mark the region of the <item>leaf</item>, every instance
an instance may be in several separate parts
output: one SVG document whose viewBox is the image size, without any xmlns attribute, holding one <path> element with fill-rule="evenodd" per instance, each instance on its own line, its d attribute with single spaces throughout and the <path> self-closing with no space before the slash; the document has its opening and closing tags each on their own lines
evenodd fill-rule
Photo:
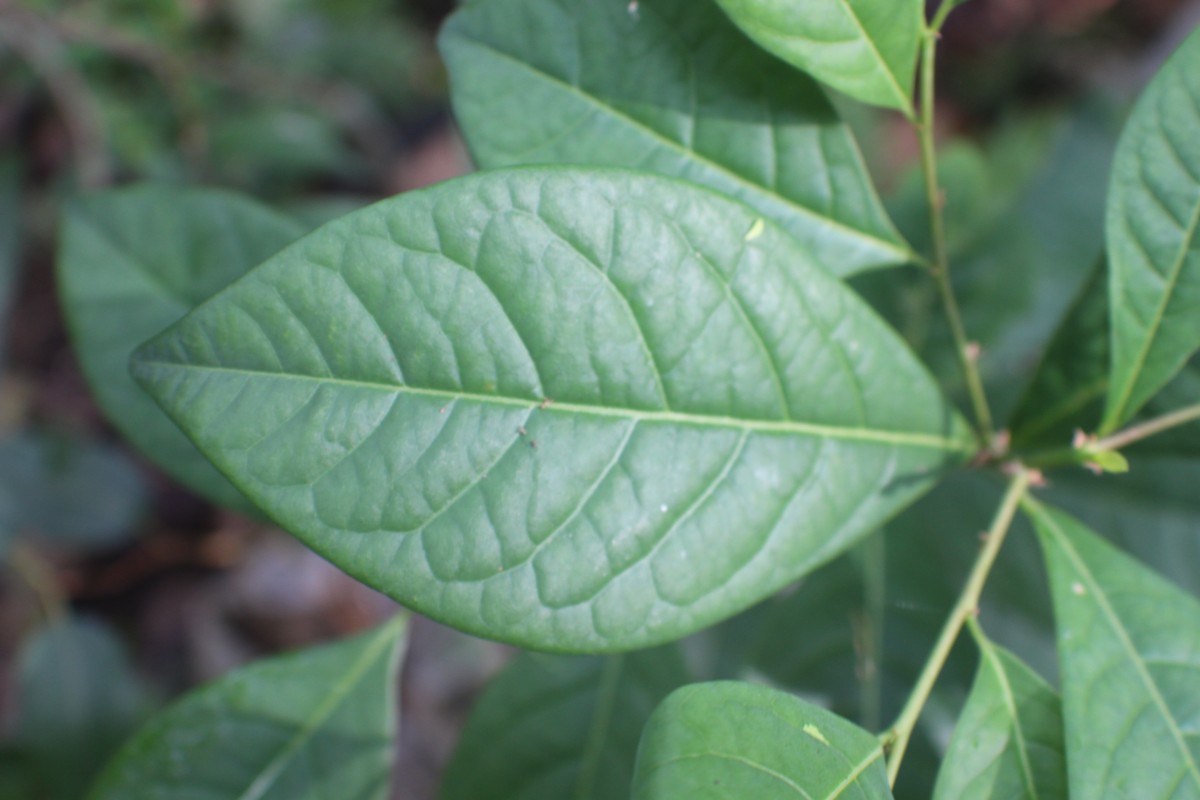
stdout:
<svg viewBox="0 0 1200 800">
<path fill-rule="evenodd" d="M 850 130 L 841 122 L 819 86 L 756 49 L 710 2 L 650 0 L 629 6 L 624 2 L 582 3 L 571 0 L 491 0 L 455 14 L 443 29 L 439 43 L 451 77 L 455 112 L 477 162 L 485 168 L 535 163 L 601 165 L 636 168 L 700 183 L 747 203 L 805 243 L 828 269 L 843 276 L 866 268 L 904 263 L 912 256 L 880 204 Z"/>
<path fill-rule="evenodd" d="M 396 676 L 400 661 L 399 641 L 405 629 L 404 617 L 398 617 L 377 630 L 346 641 L 252 664 L 186 695 L 150 721 L 116 754 L 88 796 L 90 800 L 131 800 L 191 796 L 215 800 L 253 798 L 264 800 L 313 800 L 330 797 L 382 800 L 387 797 L 396 730 Z"/>
<path fill-rule="evenodd" d="M 1200 139 L 1194 134 L 1200 126 L 1200 33 L 1198 29 L 1182 44 L 1143 93 L 1130 118 L 1119 144 L 1109 195 L 1107 235 L 1109 253 L 1113 362 L 1102 433 L 1111 432 L 1133 416 L 1183 365 L 1200 347 L 1200 326 L 1195 323 L 1200 304 Z"/>
<path fill-rule="evenodd" d="M 24 756 L 31 776 L 42 789 L 32 796 L 69 800 L 78 798 L 121 741 L 134 729 L 148 708 L 147 694 L 133 672 L 122 644 L 106 626 L 88 619 L 63 619 L 39 630 L 23 644 L 17 659 L 17 695 L 19 703 L 13 742 Z"/>
<path fill-rule="evenodd" d="M 279 523 L 354 576 L 415 609 L 463 630 L 540 649 L 612 651 L 675 639 L 747 606 L 835 556 L 933 484 L 940 472 L 973 448 L 967 430 L 912 355 L 864 305 L 772 223 L 747 242 L 758 218 L 740 205 L 681 182 L 610 170 L 526 169 L 481 174 L 395 198 L 339 220 L 289 248 L 201 307 L 134 356 L 137 377 L 214 462 Z"/>
<path fill-rule="evenodd" d="M 689 681 L 679 649 L 669 647 L 609 657 L 566 657 L 526 653 L 518 656 L 488 688 L 476 705 L 445 775 L 440 797 L 444 800 L 557 800 L 571 798 L 628 800 L 639 736 L 653 710 L 671 691 Z"/>
<path fill-rule="evenodd" d="M 1061 702 L 1054 690 L 1013 654 L 980 636 L 977 640 L 980 650 L 979 668 L 971 694 L 956 726 L 945 755 L 934 795 L 934 800 L 989 800 L 993 798 L 1020 798 L 1024 800 L 1065 800 L 1067 796 L 1063 738 Z"/>
<path fill-rule="evenodd" d="M 830 712 L 773 689 L 748 683 L 716 682 L 687 686 L 675 691 L 657 709 L 647 725 L 639 749 L 632 795 L 633 800 L 704 800 L 708 798 L 754 798 L 758 800 L 841 797 L 891 798 L 880 744 L 874 736 Z"/>
<path fill-rule="evenodd" d="M 209 463 L 129 376 L 127 363 L 136 346 L 178 320 L 190 309 L 305 232 L 303 228 L 248 199 L 222 191 L 144 185 L 89 195 L 68 208 L 63 228 L 58 267 L 61 296 L 80 364 L 101 407 L 124 436 L 177 480 L 223 506 L 247 510 L 254 508 Z"/>
<path fill-rule="evenodd" d="M 716 0 L 737 25 L 760 45 L 789 63 L 855 99 L 900 111 L 910 118 L 915 118 L 911 95 L 924 26 L 924 3 L 920 0 L 808 0 L 800 4 L 788 0 Z"/>
<path fill-rule="evenodd" d="M 1196 502 L 1196 486 L 1200 484 L 1200 460 L 1138 453 L 1130 451 L 1131 472 L 1117 477 L 1097 477 L 1079 468 L 1054 474 L 1053 486 L 1046 492 L 1046 499 L 1074 515 L 1085 524 L 1104 531 L 1106 538 L 1188 592 L 1200 595 L 1200 572 L 1194 566 L 1200 562 L 1200 509 Z"/>
<path fill-rule="evenodd" d="M 133 536 L 149 501 L 147 487 L 138 469 L 121 450 L 90 440 L 66 438 L 25 431 L 0 441 L 0 539 L 9 534 L 34 536 L 54 544 L 84 550 L 110 547 Z"/>
<path fill-rule="evenodd" d="M 1030 503 L 1029 511 L 1038 529 L 1050 573 L 1058 630 L 1070 795 L 1074 799 L 1133 797 L 1143 799 L 1200 797 L 1200 729 L 1196 724 L 1200 708 L 1200 602 L 1105 542 L 1065 513 Z"/>
<path fill-rule="evenodd" d="M 1107 335 L 1109 315 L 1104 262 L 1100 262 L 1064 317 L 1049 345 L 1009 423 L 1014 445 L 1020 447 L 1043 442 L 1063 448 L 1070 443 L 1074 430 L 1094 431 L 1101 412 L 1100 405 L 1107 387 L 1110 350 Z"/>
</svg>

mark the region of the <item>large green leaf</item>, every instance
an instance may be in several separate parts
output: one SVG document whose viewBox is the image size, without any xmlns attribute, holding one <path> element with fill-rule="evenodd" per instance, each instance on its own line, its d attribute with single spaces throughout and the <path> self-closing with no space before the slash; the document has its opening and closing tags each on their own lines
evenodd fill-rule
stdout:
<svg viewBox="0 0 1200 800">
<path fill-rule="evenodd" d="M 105 769 L 89 796 L 90 800 L 151 800 L 200 796 L 208 800 L 313 800 L 332 797 L 360 800 L 387 798 L 396 727 L 396 682 L 400 656 L 398 641 L 406 628 L 401 616 L 377 630 L 340 643 L 255 663 L 190 693 L 151 720 L 121 750 Z"/>
<path fill-rule="evenodd" d="M 1019 798 L 1023 800 L 1067 800 L 1061 701 L 1052 688 L 1012 653 L 978 636 L 980 663 L 973 688 L 947 749 L 934 794 L 934 800 L 990 800 L 1002 798 Z"/>
<path fill-rule="evenodd" d="M 1058 631 L 1070 796 L 1075 800 L 1095 798 L 1183 799 L 1200 796 L 1200 602 L 1102 540 L 1078 522 L 1062 512 L 1031 504 L 1029 508 L 1040 534 L 1050 573 Z"/>
<path fill-rule="evenodd" d="M 790 0 L 716 0 L 719 4 L 747 34 L 766 49 L 845 94 L 862 101 L 898 110 L 913 118 L 912 92 L 917 60 L 924 28 L 924 0 L 807 0 L 801 3 Z"/>
<path fill-rule="evenodd" d="M 1145 91 L 1134 110 L 1119 145 L 1109 195 L 1107 231 L 1110 260 L 1110 287 L 1113 361 L 1103 431 L 1110 432 L 1134 415 L 1183 365 L 1200 346 L 1200 230 L 1200 104 L 1200 28 L 1178 49 Z"/>
<path fill-rule="evenodd" d="M 910 253 L 883 211 L 849 129 L 841 123 L 819 86 L 752 46 L 709 0 L 648 0 L 627 9 L 626 3 L 567 0 L 491 0 L 456 14 L 444 28 L 440 42 L 451 76 L 455 111 L 476 159 L 484 168 L 533 163 L 570 163 L 633 167 L 701 183 L 750 204 L 809 246 L 827 268 L 838 274 L 907 261 Z"/>
<path fill-rule="evenodd" d="M 665 641 L 730 615 L 834 557 L 932 485 L 942 471 L 972 448 L 966 428 L 910 353 L 856 296 L 818 266 L 785 234 L 741 205 L 682 182 L 611 170 L 527 169 L 476 175 L 381 203 L 327 226 L 270 260 L 138 352 L 134 367 L 143 384 L 228 476 L 283 525 L 351 574 L 422 612 L 470 632 L 553 650 L 614 650 Z"/>
<path fill-rule="evenodd" d="M 675 691 L 655 712 L 646 727 L 638 753 L 632 800 L 730 800 L 734 798 L 796 800 L 814 798 L 891 798 L 880 743 L 875 736 L 828 711 L 787 694 L 762 686 L 737 682 L 715 682 L 688 686 Z"/>
<path fill-rule="evenodd" d="M 102 408 L 123 435 L 176 479 L 222 505 L 245 509 L 251 506 L 211 465 L 133 381 L 128 372 L 129 358 L 136 346 L 172 324 L 198 304 L 305 232 L 298 224 L 240 196 L 213 190 L 146 185 L 89 195 L 68 208 L 62 231 L 59 259 L 60 289 L 74 344 L 84 372 Z"/>
<path fill-rule="evenodd" d="M 447 771 L 440 797 L 445 800 L 560 800 L 564 798 L 588 798 L 592 800 L 628 800 L 639 737 L 652 712 L 670 692 L 689 681 L 679 649 L 670 646 L 624 655 L 604 657 L 568 657 L 527 653 L 518 656 L 486 690 L 468 722 Z"/>
<path fill-rule="evenodd" d="M 134 729 L 149 708 L 148 693 L 136 677 L 121 642 L 106 626 L 91 620 L 69 618 L 52 622 L 25 641 L 17 658 L 17 695 L 19 702 L 12 745 L 28 765 L 31 781 L 39 787 L 32 797 L 77 800 L 111 754 Z"/>
</svg>

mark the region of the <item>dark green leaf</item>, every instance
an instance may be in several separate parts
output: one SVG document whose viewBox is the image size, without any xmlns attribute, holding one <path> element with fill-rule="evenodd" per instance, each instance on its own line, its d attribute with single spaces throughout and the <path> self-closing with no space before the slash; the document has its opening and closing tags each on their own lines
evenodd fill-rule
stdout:
<svg viewBox="0 0 1200 800">
<path fill-rule="evenodd" d="M 847 95 L 868 103 L 898 110 L 910 117 L 914 116 L 911 96 L 917 61 L 924 29 L 924 0 L 809 0 L 799 3 L 788 0 L 716 0 L 738 26 L 767 50 Z"/>
<path fill-rule="evenodd" d="M 587 797 L 591 800 L 627 800 L 639 738 L 646 721 L 660 702 L 673 690 L 689 680 L 678 648 L 669 647 L 610 657 L 573 657 L 520 654 L 487 689 L 473 712 L 446 773 L 441 800 L 556 800 Z"/>
<path fill-rule="evenodd" d="M 880 745 L 876 737 L 830 712 L 768 687 L 736 682 L 718 682 L 690 685 L 674 692 L 657 709 L 647 725 L 639 748 L 632 800 L 728 800 L 736 798 L 795 800 L 813 798 L 891 798 Z"/>
<path fill-rule="evenodd" d="M 1183 365 L 1200 346 L 1200 325 L 1195 324 L 1200 301 L 1200 138 L 1195 134 L 1200 127 L 1200 33 L 1197 29 L 1163 67 L 1136 105 L 1119 145 L 1110 189 L 1107 225 L 1109 257 L 1113 363 L 1102 433 L 1111 432 L 1134 415 Z"/>
<path fill-rule="evenodd" d="M 222 505 L 244 509 L 253 508 L 208 462 L 128 375 L 128 361 L 136 346 L 178 320 L 190 309 L 304 233 L 303 227 L 247 199 L 220 191 L 145 185 L 91 195 L 70 207 L 63 228 L 59 261 L 60 289 L 76 351 L 89 382 L 105 412 L 126 437 L 176 479 Z"/>
<path fill-rule="evenodd" d="M 121 450 L 92 441 L 24 432 L 0 441 L 0 540 L 7 534 L 36 536 L 54 544 L 83 549 L 109 547 L 134 535 L 148 501 L 147 489 L 138 469 Z"/>
<path fill-rule="evenodd" d="M 849 130 L 840 121 L 818 85 L 757 50 L 709 1 L 655 0 L 634 4 L 569 0 L 492 0 L 456 14 L 442 31 L 441 47 L 451 74 L 455 111 L 477 161 L 485 168 L 532 163 L 575 163 L 639 168 L 700 183 L 746 202 L 808 245 L 823 265 L 837 274 L 907 261 L 910 253 L 883 211 Z"/>
<path fill-rule="evenodd" d="M 89 796 L 90 800 L 153 800 L 199 796 L 211 800 L 313 800 L 332 797 L 360 800 L 387 798 L 396 727 L 396 683 L 404 621 L 399 617 L 377 630 L 351 640 L 253 664 L 190 693 L 151 720 L 122 749 L 107 766 Z"/>
<path fill-rule="evenodd" d="M 1108 325 L 1108 302 L 1105 263 L 1100 262 L 1059 326 L 1009 424 L 1013 435 L 1013 445 L 1020 447 L 1042 442 L 1050 446 L 1065 447 L 1070 443 L 1075 430 L 1094 431 L 1101 412 L 1100 404 L 1108 384 L 1110 350 L 1107 338 Z"/>
<path fill-rule="evenodd" d="M 1013 654 L 978 636 L 980 663 L 972 692 L 958 722 L 946 752 L 933 800 L 1067 800 L 1061 702 L 1055 691 Z"/>
<path fill-rule="evenodd" d="M 1096 798 L 1135 798 L 1150 800 L 1200 797 L 1200 729 L 1196 724 L 1200 698 L 1200 602 L 1108 544 L 1066 514 L 1031 503 L 1029 510 L 1039 531 L 1050 574 L 1058 631 L 1070 793 L 1073 800 Z"/>
<path fill-rule="evenodd" d="M 267 262 L 137 353 L 134 366 L 141 381 L 210 457 L 281 524 L 351 574 L 412 607 L 466 631 L 553 650 L 617 650 L 676 638 L 747 606 L 837 555 L 932 485 L 942 470 L 972 450 L 969 433 L 922 368 L 887 327 L 778 228 L 721 196 L 668 179 L 609 170 L 525 169 L 481 174 L 395 198 L 332 223 Z"/>
<path fill-rule="evenodd" d="M 14 740 L 42 791 L 37 795 L 60 800 L 77 800 L 106 760 L 143 717 L 148 705 L 146 692 L 133 673 L 122 645 L 108 628 L 94 621 L 66 619 L 43 628 L 23 645 L 17 660 L 17 693 L 19 704 Z"/>
</svg>

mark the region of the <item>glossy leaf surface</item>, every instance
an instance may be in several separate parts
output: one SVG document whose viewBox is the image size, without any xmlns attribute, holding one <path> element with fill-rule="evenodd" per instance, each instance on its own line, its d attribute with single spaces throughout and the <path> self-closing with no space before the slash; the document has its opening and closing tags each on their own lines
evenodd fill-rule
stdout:
<svg viewBox="0 0 1200 800">
<path fill-rule="evenodd" d="M 770 52 L 853 98 L 913 115 L 912 88 L 923 28 L 924 3 L 919 0 L 809 0 L 799 3 L 788 0 L 716 0 L 719 4 L 749 36 Z"/>
<path fill-rule="evenodd" d="M 178 320 L 193 307 L 304 233 L 303 227 L 250 200 L 221 191 L 144 185 L 90 195 L 70 206 L 62 230 L 59 261 L 60 294 L 83 371 L 103 410 L 124 436 L 173 477 L 223 506 L 249 509 L 249 504 L 209 463 L 129 376 L 128 360 L 135 347 Z"/>
<path fill-rule="evenodd" d="M 313 800 L 330 797 L 383 800 L 387 795 L 396 727 L 395 685 L 400 656 L 398 642 L 405 628 L 401 617 L 378 629 L 347 641 L 255 663 L 188 694 L 154 718 L 129 741 L 107 767 L 89 796 L 90 800 L 153 800 L 186 797 L 227 800 Z"/>
<path fill-rule="evenodd" d="M 734 682 L 715 682 L 688 686 L 674 692 L 656 711 L 646 727 L 638 753 L 632 800 L 700 800 L 740 798 L 795 800 L 802 798 L 891 798 L 882 751 L 876 737 L 828 711 L 789 695 L 763 686 Z"/>
<path fill-rule="evenodd" d="M 689 681 L 680 652 L 673 646 L 608 657 L 567 657 L 527 653 L 518 656 L 488 688 L 472 713 L 445 776 L 440 797 L 445 800 L 559 800 L 563 798 L 588 798 L 592 800 L 628 800 L 638 742 L 644 725 L 656 707 L 670 692 Z"/>
<path fill-rule="evenodd" d="M 878 200 L 852 136 L 815 82 L 793 71 L 749 43 L 710 0 L 655 0 L 635 4 L 565 0 L 493 0 L 457 13 L 444 27 L 439 44 L 450 71 L 455 112 L 477 162 L 486 168 L 538 163 L 567 163 L 633 167 L 706 185 L 749 204 L 809 246 L 824 266 L 838 274 L 907 261 L 910 256 Z"/>
<path fill-rule="evenodd" d="M 1183 365 L 1200 346 L 1200 168 L 1200 44 L 1200 29 L 1189 37 L 1148 86 L 1134 110 L 1119 145 L 1109 196 L 1107 235 L 1110 260 L 1110 288 L 1113 361 L 1103 431 L 1110 432 L 1134 415 Z"/>
<path fill-rule="evenodd" d="M 137 353 L 135 370 L 143 383 L 214 461 L 279 522 L 346 571 L 404 603 L 461 629 L 545 649 L 625 649 L 677 637 L 743 608 L 835 556 L 932 485 L 940 471 L 972 449 L 967 431 L 917 361 L 858 298 L 818 266 L 784 233 L 737 204 L 687 184 L 615 170 L 528 169 L 480 174 L 386 201 L 325 227 L 261 266 Z"/>
<path fill-rule="evenodd" d="M 1010 652 L 986 640 L 979 640 L 980 663 L 972 691 L 957 723 L 944 758 L 933 800 L 997 800 L 1004 798 L 1027 800 L 1063 800 L 1067 798 L 1061 703 L 1059 697 L 1045 681 Z"/>
<path fill-rule="evenodd" d="M 108 627 L 91 620 L 66 618 L 45 626 L 23 644 L 17 658 L 17 687 L 19 700 L 13 742 L 27 764 L 32 781 L 38 788 L 32 796 L 65 800 L 78 799 L 109 756 L 134 729 L 149 708 L 147 692 L 136 677 L 122 644 Z"/>
<path fill-rule="evenodd" d="M 1065 513 L 1034 505 L 1031 511 L 1041 539 L 1050 574 L 1057 623 L 1070 794 L 1074 800 L 1138 797 L 1146 800 L 1200 798 L 1200 602 L 1107 543 Z"/>
</svg>

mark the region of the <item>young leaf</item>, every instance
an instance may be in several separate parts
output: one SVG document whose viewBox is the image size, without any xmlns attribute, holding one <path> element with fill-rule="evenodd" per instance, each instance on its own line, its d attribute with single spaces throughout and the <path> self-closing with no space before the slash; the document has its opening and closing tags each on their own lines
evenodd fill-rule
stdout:
<svg viewBox="0 0 1200 800">
<path fill-rule="evenodd" d="M 23 644 L 17 659 L 17 695 L 19 703 L 13 740 L 39 790 L 31 796 L 68 800 L 76 800 L 123 739 L 134 729 L 148 709 L 148 694 L 135 675 L 121 643 L 108 628 L 92 620 L 64 619 L 44 627 Z"/>
<path fill-rule="evenodd" d="M 980 662 L 973 688 L 959 719 L 945 755 L 934 794 L 934 800 L 989 800 L 993 798 L 1019 798 L 1023 800 L 1063 800 L 1067 797 L 1061 702 L 1055 691 L 1027 666 L 1006 650 L 979 636 Z"/>
<path fill-rule="evenodd" d="M 913 118 L 912 89 L 924 25 L 924 0 L 760 0 L 716 0 L 737 25 L 761 46 L 793 65 L 855 99 L 897 110 Z"/>
<path fill-rule="evenodd" d="M 1189 37 L 1148 86 L 1134 110 L 1119 145 L 1109 195 L 1107 234 L 1110 262 L 1111 335 L 1113 351 L 1112 372 L 1102 433 L 1111 432 L 1133 416 L 1183 365 L 1200 346 L 1200 326 L 1195 322 L 1200 304 L 1200 138 L 1195 135 L 1200 126 L 1200 28 Z"/>
<path fill-rule="evenodd" d="M 564 657 L 528 653 L 518 656 L 488 688 L 471 715 L 445 777 L 440 796 L 443 800 L 555 800 L 585 796 L 594 800 L 624 800 L 628 798 L 639 737 L 652 712 L 669 693 L 689 680 L 679 649 L 666 647 L 611 657 Z"/>
<path fill-rule="evenodd" d="M 339 797 L 382 800 L 387 797 L 396 726 L 395 684 L 400 655 L 398 643 L 405 629 L 402 616 L 380 628 L 351 640 L 253 664 L 190 693 L 145 724 L 108 765 L 88 796 L 90 800 L 128 800 L 192 796 L 210 799 L 310 800 Z"/>
<path fill-rule="evenodd" d="M 658 0 L 636 4 L 566 0 L 493 0 L 454 14 L 443 29 L 439 43 L 451 75 L 455 113 L 476 159 L 483 168 L 540 163 L 630 166 L 699 183 L 744 201 L 806 243 L 828 269 L 842 275 L 872 267 L 905 263 L 911 256 L 880 204 L 850 131 L 839 119 L 818 85 L 755 48 L 710 1 Z"/>
<path fill-rule="evenodd" d="M 714 682 L 683 687 L 670 695 L 654 713 L 646 727 L 638 752 L 632 800 L 695 800 L 741 798 L 792 800 L 799 798 L 892 798 L 878 738 L 832 713 L 787 694 L 763 686 L 734 682 Z"/>
<path fill-rule="evenodd" d="M 248 510 L 253 508 L 211 465 L 133 381 L 128 372 L 129 357 L 137 345 L 177 321 L 193 307 L 305 232 L 301 226 L 250 200 L 221 191 L 144 185 L 89 195 L 69 206 L 62 231 L 58 267 L 61 297 L 80 364 L 103 410 L 124 436 L 177 480 L 224 506 Z"/>
<path fill-rule="evenodd" d="M 1200 699 L 1200 602 L 1127 556 L 1062 512 L 1031 504 L 1029 509 L 1039 532 L 1050 573 L 1058 632 L 1070 794 L 1073 799 L 1136 797 L 1143 800 L 1200 796 L 1200 730 L 1196 725 Z"/>
<path fill-rule="evenodd" d="M 283 251 L 139 351 L 133 364 L 140 381 L 225 473 L 286 528 L 360 580 L 454 627 L 543 650 L 624 650 L 678 637 L 750 605 L 844 550 L 933 484 L 941 470 L 973 449 L 965 426 L 903 344 L 841 283 L 822 270 L 785 233 L 739 204 L 680 181 L 611 170 L 526 169 L 485 173 L 394 198 L 333 223 Z"/>
</svg>

